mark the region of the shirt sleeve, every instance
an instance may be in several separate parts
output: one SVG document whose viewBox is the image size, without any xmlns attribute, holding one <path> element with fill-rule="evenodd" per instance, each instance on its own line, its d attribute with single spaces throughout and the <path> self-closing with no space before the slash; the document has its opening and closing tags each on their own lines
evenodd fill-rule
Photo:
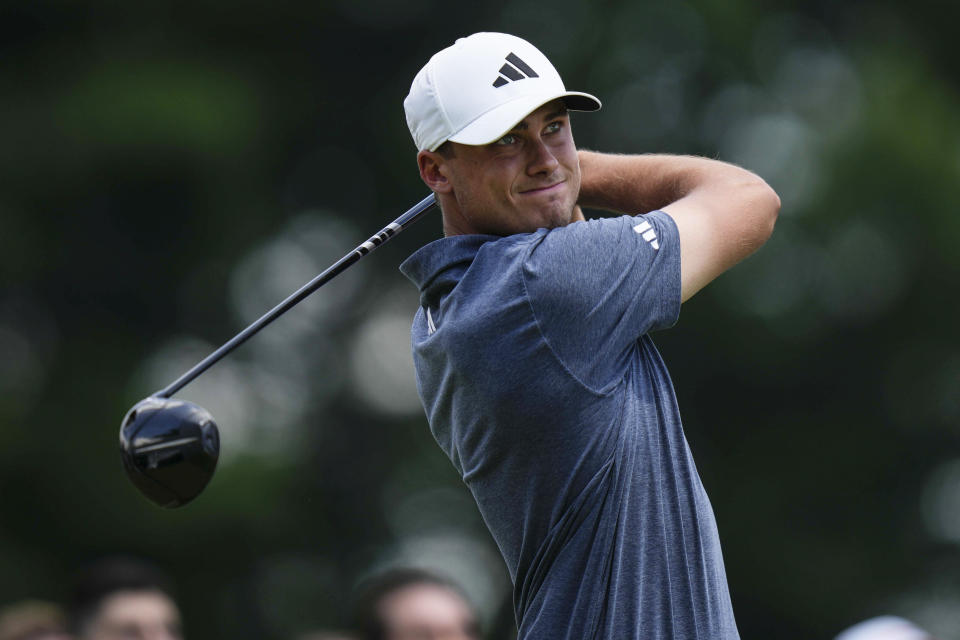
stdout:
<svg viewBox="0 0 960 640">
<path fill-rule="evenodd" d="M 679 315 L 681 296 L 679 235 L 674 221 L 664 212 L 656 211 L 644 215 L 597 219 L 573 224 L 544 233 L 532 246 L 524 264 L 524 280 L 530 302 L 541 332 L 555 353 L 571 371 L 591 387 L 602 386 L 620 375 L 640 337 L 649 332 L 673 326 Z"/>
</svg>

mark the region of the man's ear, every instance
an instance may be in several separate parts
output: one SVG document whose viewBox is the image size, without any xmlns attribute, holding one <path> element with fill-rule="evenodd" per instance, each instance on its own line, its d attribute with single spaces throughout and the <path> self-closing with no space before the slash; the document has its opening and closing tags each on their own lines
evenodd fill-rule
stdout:
<svg viewBox="0 0 960 640">
<path fill-rule="evenodd" d="M 447 193 L 452 190 L 452 186 L 447 178 L 444 165 L 447 160 L 440 153 L 423 150 L 418 153 L 417 158 L 420 174 L 423 181 L 432 191 L 440 193 Z"/>
</svg>

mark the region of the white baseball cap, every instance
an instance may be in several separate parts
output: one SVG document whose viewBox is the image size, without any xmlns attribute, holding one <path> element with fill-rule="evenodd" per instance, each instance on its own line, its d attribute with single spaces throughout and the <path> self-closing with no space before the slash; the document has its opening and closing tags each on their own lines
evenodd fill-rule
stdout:
<svg viewBox="0 0 960 640">
<path fill-rule="evenodd" d="M 436 53 L 416 75 L 404 103 L 407 123 L 418 150 L 435 150 L 447 140 L 469 145 L 483 145 L 496 141 L 537 108 L 557 98 L 563 98 L 568 110 L 595 111 L 601 107 L 600 101 L 590 94 L 567 91 L 557 71 L 546 57 L 534 46 L 519 37 L 500 33 L 480 32 L 458 40 L 452 45 Z"/>
</svg>

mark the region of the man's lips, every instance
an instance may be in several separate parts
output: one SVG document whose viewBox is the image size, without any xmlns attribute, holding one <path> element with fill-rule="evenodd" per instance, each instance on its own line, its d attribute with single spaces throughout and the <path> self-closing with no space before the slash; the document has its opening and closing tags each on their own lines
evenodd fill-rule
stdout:
<svg viewBox="0 0 960 640">
<path fill-rule="evenodd" d="M 565 184 L 565 181 L 562 181 L 555 183 L 541 187 L 537 187 L 530 189 L 520 191 L 521 194 L 537 194 L 549 192 L 553 190 L 558 189 L 561 185 Z"/>
</svg>

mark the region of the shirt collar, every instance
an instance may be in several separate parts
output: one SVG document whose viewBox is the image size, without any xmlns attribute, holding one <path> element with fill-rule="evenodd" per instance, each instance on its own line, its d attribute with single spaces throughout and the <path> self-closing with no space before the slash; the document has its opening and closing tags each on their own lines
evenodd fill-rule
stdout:
<svg viewBox="0 0 960 640">
<path fill-rule="evenodd" d="M 488 235 L 471 235 L 448 236 L 434 241 L 420 248 L 405 260 L 399 267 L 401 272 L 418 287 L 421 293 L 421 305 L 428 306 L 432 305 L 447 291 L 455 286 L 472 262 L 480 248 L 488 242 L 500 240 L 500 236 Z"/>
</svg>

